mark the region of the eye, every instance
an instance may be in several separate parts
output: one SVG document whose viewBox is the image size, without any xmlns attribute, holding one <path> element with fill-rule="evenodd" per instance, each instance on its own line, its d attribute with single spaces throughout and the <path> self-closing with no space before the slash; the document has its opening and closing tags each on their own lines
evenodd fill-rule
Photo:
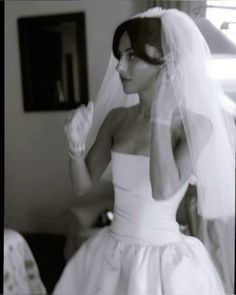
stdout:
<svg viewBox="0 0 236 295">
<path fill-rule="evenodd" d="M 134 53 L 136 52 L 131 51 L 133 52 L 129 52 L 128 55 L 129 60 L 133 60 L 138 56 Z"/>
</svg>

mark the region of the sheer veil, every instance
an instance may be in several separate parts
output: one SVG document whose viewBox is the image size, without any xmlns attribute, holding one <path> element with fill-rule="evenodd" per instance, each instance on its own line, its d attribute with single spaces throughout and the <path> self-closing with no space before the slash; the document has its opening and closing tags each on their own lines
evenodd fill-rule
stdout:
<svg viewBox="0 0 236 295">
<path fill-rule="evenodd" d="M 162 47 L 165 58 L 165 68 L 157 80 L 157 91 L 152 101 L 158 101 L 168 93 L 175 99 L 178 106 L 186 135 L 197 185 L 198 197 L 198 213 L 206 219 L 215 219 L 226 220 L 235 215 L 235 141 L 236 131 L 234 122 L 230 115 L 225 111 L 222 105 L 222 98 L 224 94 L 219 82 L 210 78 L 207 65 L 211 57 L 207 43 L 192 19 L 184 13 L 174 9 L 162 10 L 158 8 L 154 8 L 133 17 L 160 17 L 162 26 Z M 88 138 L 87 149 L 91 146 L 104 119 L 111 109 L 121 106 L 128 106 L 138 102 L 138 95 L 125 95 L 116 68 L 117 61 L 112 54 L 99 93 L 95 102 L 93 125 Z M 204 128 L 208 128 L 209 136 L 199 156 L 198 152 L 204 140 L 201 124 L 193 123 L 193 115 L 197 116 L 207 123 Z M 155 116 L 155 104 L 154 102 L 152 115 Z"/>
</svg>

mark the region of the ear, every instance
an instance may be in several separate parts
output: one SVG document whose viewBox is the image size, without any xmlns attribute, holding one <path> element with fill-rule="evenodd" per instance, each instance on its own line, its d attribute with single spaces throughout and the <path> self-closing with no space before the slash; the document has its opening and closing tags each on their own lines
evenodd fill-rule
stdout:
<svg viewBox="0 0 236 295">
<path fill-rule="evenodd" d="M 154 46 L 149 44 L 145 44 L 145 50 L 148 56 L 150 56 L 152 58 L 160 58 L 162 55 L 160 51 Z"/>
</svg>

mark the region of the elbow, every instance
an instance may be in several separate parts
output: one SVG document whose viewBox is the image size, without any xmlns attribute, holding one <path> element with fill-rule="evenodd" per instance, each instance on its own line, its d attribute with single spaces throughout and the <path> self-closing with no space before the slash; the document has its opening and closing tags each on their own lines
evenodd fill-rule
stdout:
<svg viewBox="0 0 236 295">
<path fill-rule="evenodd" d="M 178 179 L 176 178 L 174 182 L 173 179 L 168 179 L 166 176 L 163 180 L 163 182 L 160 178 L 157 184 L 156 182 L 156 185 L 152 185 L 152 196 L 154 200 L 165 200 L 169 198 L 174 195 L 177 190 L 179 186 L 179 177 Z"/>
<path fill-rule="evenodd" d="M 172 196 L 178 186 L 181 177 L 179 171 L 176 167 L 159 166 L 160 167 L 156 167 L 150 171 L 150 178 L 152 190 L 152 195 L 153 199 L 158 200 L 165 200 Z"/>
<path fill-rule="evenodd" d="M 79 187 L 74 185 L 73 188 L 73 192 L 74 190 L 75 195 L 80 197 L 85 195 L 89 190 L 91 186 L 87 186 L 81 187 L 81 186 Z"/>
<path fill-rule="evenodd" d="M 174 185 L 168 184 L 170 185 L 164 188 L 159 187 L 155 189 L 152 189 L 152 196 L 154 200 L 166 200 L 178 193 L 182 188 L 189 184 L 189 182 L 190 176 L 183 180 L 183 179 Z"/>
<path fill-rule="evenodd" d="M 171 193 L 164 190 L 152 190 L 152 196 L 154 200 L 159 201 L 169 199 L 167 198 L 171 197 Z"/>
<path fill-rule="evenodd" d="M 170 184 L 168 180 L 168 183 L 166 178 L 163 182 L 159 177 L 158 182 L 152 182 L 152 195 L 153 199 L 158 200 L 164 200 L 171 196 L 172 188 L 171 184 Z"/>
</svg>

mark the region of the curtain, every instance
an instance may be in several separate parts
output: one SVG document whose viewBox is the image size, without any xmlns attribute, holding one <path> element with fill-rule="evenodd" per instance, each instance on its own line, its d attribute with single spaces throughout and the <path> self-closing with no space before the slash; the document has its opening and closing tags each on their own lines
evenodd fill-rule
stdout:
<svg viewBox="0 0 236 295">
<path fill-rule="evenodd" d="M 183 11 L 191 16 L 191 17 L 195 18 L 200 17 L 205 17 L 207 1 L 206 0 L 194 1 L 185 0 L 187 1 L 177 0 L 178 1 L 167 0 L 148 0 L 150 1 L 145 1 L 145 9 L 148 9 L 157 6 L 159 6 L 165 9 L 172 8 L 176 8 Z"/>
</svg>

